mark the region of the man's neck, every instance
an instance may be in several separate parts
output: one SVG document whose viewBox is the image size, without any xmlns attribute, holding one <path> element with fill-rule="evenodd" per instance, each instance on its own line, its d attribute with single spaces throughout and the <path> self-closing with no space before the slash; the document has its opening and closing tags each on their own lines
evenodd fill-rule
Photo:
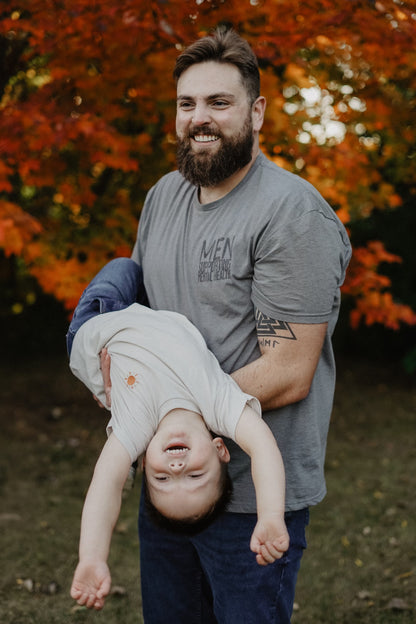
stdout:
<svg viewBox="0 0 416 624">
<path fill-rule="evenodd" d="M 211 203 L 224 197 L 240 183 L 248 173 L 257 157 L 260 149 L 254 149 L 252 158 L 249 163 L 222 182 L 214 187 L 200 187 L 198 195 L 200 203 L 204 205 L 205 204 Z"/>
</svg>

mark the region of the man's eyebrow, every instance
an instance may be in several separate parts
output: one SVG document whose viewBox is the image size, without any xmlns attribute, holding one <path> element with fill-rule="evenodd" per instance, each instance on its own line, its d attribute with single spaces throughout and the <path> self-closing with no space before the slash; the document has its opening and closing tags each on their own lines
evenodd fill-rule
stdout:
<svg viewBox="0 0 416 624">
<path fill-rule="evenodd" d="M 235 100 L 235 95 L 229 92 L 220 92 L 218 93 L 210 94 L 204 97 L 206 98 L 203 98 L 207 101 L 211 101 L 221 99 Z M 179 94 L 177 98 L 177 101 L 191 100 L 195 100 L 194 96 L 183 94 Z"/>
</svg>

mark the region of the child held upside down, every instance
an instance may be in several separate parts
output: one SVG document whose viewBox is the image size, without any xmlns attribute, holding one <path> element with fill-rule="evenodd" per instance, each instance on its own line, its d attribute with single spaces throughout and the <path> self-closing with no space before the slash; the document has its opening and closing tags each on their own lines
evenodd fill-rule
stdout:
<svg viewBox="0 0 416 624">
<path fill-rule="evenodd" d="M 226 468 L 230 455 L 219 433 L 232 439 L 251 457 L 252 475 L 256 493 L 258 519 L 250 543 L 259 565 L 266 565 L 281 557 L 288 547 L 289 539 L 284 520 L 285 494 L 283 461 L 273 435 L 262 418 L 258 400 L 242 391 L 230 376 L 223 372 L 198 330 L 182 315 L 168 311 L 156 311 L 136 302 L 144 291 L 140 266 L 130 259 L 118 258 L 105 266 L 85 290 L 75 311 L 67 336 L 71 370 L 92 392 L 102 404 L 107 403 L 99 356 L 104 351 L 111 360 L 111 417 L 107 427 L 108 438 L 97 462 L 83 508 L 78 563 L 72 583 L 71 596 L 81 605 L 101 609 L 112 584 L 107 562 L 112 533 L 119 514 L 123 487 L 133 463 L 141 456 L 148 505 L 153 511 L 153 517 L 170 529 L 190 533 L 202 530 L 224 509 L 230 495 Z"/>
</svg>

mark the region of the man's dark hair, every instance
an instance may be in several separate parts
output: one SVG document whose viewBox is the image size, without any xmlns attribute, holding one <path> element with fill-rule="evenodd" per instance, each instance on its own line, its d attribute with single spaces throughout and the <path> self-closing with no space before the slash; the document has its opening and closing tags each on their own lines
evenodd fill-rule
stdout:
<svg viewBox="0 0 416 624">
<path fill-rule="evenodd" d="M 219 496 L 212 506 L 202 515 L 196 519 L 194 518 L 170 518 L 162 514 L 152 503 L 148 487 L 145 470 L 143 471 L 142 482 L 142 486 L 144 489 L 144 498 L 146 510 L 152 521 L 159 527 L 180 534 L 194 535 L 200 532 L 210 525 L 220 514 L 224 512 L 232 496 L 232 483 L 228 473 L 227 463 L 222 463 L 221 468 L 219 488 Z"/>
<path fill-rule="evenodd" d="M 204 37 L 196 41 L 189 46 L 178 56 L 173 73 L 176 83 L 182 73 L 194 64 L 212 61 L 223 63 L 228 63 L 236 66 L 240 73 L 244 85 L 247 91 L 250 103 L 253 104 L 260 94 L 260 78 L 257 58 L 247 41 L 243 39 L 232 29 L 217 28 L 212 34 Z"/>
</svg>

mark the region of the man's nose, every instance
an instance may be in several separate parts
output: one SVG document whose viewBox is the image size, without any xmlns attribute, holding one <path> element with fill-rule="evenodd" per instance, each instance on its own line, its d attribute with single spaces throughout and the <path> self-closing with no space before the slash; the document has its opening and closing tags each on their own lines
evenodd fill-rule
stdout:
<svg viewBox="0 0 416 624">
<path fill-rule="evenodd" d="M 192 117 L 192 121 L 194 125 L 202 125 L 210 123 L 211 119 L 209 109 L 207 105 L 203 103 L 197 103 L 194 108 Z"/>
</svg>

